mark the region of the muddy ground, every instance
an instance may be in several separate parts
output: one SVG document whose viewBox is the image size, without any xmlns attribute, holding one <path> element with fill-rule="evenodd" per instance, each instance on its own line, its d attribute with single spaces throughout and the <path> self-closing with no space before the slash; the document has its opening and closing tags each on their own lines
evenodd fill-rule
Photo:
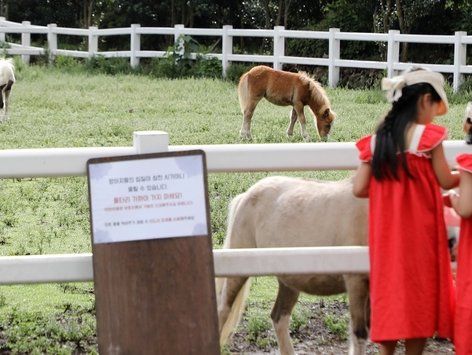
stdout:
<svg viewBox="0 0 472 355">
<path fill-rule="evenodd" d="M 326 321 L 326 315 L 329 315 L 329 319 L 347 319 L 347 304 L 341 301 L 329 302 L 318 301 L 304 306 L 309 308 L 309 315 L 307 321 L 296 330 L 291 332 L 292 341 L 297 354 L 347 354 L 348 348 L 348 342 L 346 338 L 346 333 L 333 326 L 327 326 Z M 248 355 L 263 354 L 278 354 L 278 350 L 274 331 L 271 329 L 262 332 L 256 336 L 248 330 L 250 328 L 247 319 L 243 319 L 237 331 L 234 335 L 227 349 L 230 354 L 244 354 Z M 449 341 L 438 339 L 429 339 L 424 354 L 430 355 L 435 354 L 454 354 L 453 346 Z M 376 345 L 369 342 L 367 348 L 367 354 L 376 354 L 378 351 Z M 399 353 L 404 353 L 401 343 Z"/>
</svg>

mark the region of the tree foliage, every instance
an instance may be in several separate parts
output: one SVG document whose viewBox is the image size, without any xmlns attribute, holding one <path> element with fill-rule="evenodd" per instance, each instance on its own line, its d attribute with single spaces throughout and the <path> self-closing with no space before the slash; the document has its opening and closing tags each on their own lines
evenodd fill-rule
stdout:
<svg viewBox="0 0 472 355">
<path fill-rule="evenodd" d="M 35 24 L 42 25 L 49 23 L 73 27 L 85 27 L 93 25 L 105 28 L 128 26 L 132 23 L 139 23 L 144 26 L 173 26 L 180 23 L 190 27 L 218 27 L 228 24 L 238 28 L 268 28 L 278 25 L 284 25 L 288 28 L 297 29 L 321 24 L 325 27 L 342 26 L 342 30 L 386 31 L 390 29 L 399 29 L 404 33 L 414 32 L 425 33 L 434 32 L 448 34 L 452 31 L 472 29 L 472 3 L 468 0 L 361 0 L 357 1 L 343 0 L 245 0 L 241 1 L 223 0 L 164 0 L 160 1 L 144 0 L 0 0 L 0 15 L 14 21 L 28 20 Z M 439 20 L 433 24 L 425 19 Z M 445 17 L 448 21 L 439 21 Z"/>
<path fill-rule="evenodd" d="M 132 23 L 138 23 L 142 26 L 171 27 L 177 24 L 183 24 L 187 27 L 216 28 L 226 25 L 231 25 L 235 28 L 272 28 L 281 24 L 288 29 L 328 30 L 334 26 L 344 31 L 359 32 L 386 32 L 390 29 L 398 29 L 403 33 L 438 34 L 451 34 L 455 31 L 466 31 L 472 34 L 472 2 L 468 0 L 267 0 L 244 0 L 240 1 L 226 0 L 77 0 L 0 0 L 0 16 L 4 16 L 9 20 L 19 22 L 26 19 L 37 25 L 55 23 L 59 26 L 80 27 L 97 26 L 101 28 L 129 27 Z M 344 57 L 373 58 L 384 55 L 385 50 L 381 44 L 343 42 L 342 51 Z M 404 43 L 401 51 L 402 61 L 415 61 L 426 55 L 435 59 L 439 62 L 450 61 L 449 50 L 434 50 L 433 55 L 422 47 L 417 49 Z M 307 56 L 325 56 L 327 49 L 325 44 L 302 40 L 289 42 L 286 50 Z M 270 49 L 272 42 L 256 38 L 252 39 L 235 39 L 236 50 L 245 51 L 258 50 L 264 52 Z M 102 40 L 99 46 L 111 49 L 129 46 L 128 39 L 111 37 Z M 171 45 L 173 40 L 155 37 L 142 39 L 144 47 L 153 48 Z M 221 45 L 216 42 L 204 44 L 210 47 Z"/>
</svg>

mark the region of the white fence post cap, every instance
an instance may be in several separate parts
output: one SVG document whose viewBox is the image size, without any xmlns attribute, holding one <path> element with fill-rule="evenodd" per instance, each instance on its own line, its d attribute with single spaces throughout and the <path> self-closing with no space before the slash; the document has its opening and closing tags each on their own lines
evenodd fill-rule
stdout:
<svg viewBox="0 0 472 355">
<path fill-rule="evenodd" d="M 167 132 L 161 131 L 135 131 L 133 135 L 133 145 L 135 149 L 137 154 L 144 154 L 149 153 L 164 152 L 168 151 L 169 140 L 169 136 Z"/>
</svg>

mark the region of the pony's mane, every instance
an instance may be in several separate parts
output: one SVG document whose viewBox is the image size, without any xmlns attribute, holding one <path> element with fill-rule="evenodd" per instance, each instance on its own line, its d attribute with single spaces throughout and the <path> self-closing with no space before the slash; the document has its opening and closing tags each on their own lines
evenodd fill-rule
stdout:
<svg viewBox="0 0 472 355">
<path fill-rule="evenodd" d="M 324 89 L 318 81 L 317 81 L 307 73 L 301 70 L 299 73 L 301 79 L 309 85 L 309 90 L 312 97 L 315 101 L 317 106 L 321 108 L 321 109 L 330 108 L 331 106 L 329 99 Z"/>
</svg>

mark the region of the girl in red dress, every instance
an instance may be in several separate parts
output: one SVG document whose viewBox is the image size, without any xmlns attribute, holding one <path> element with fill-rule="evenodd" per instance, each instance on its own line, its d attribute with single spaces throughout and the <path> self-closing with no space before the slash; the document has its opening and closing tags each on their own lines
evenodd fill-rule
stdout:
<svg viewBox="0 0 472 355">
<path fill-rule="evenodd" d="M 437 333 L 441 337 L 452 338 L 453 327 L 454 293 L 440 187 L 447 189 L 458 186 L 459 176 L 451 173 L 444 154 L 442 142 L 446 137 L 446 128 L 431 123 L 435 116 L 445 114 L 448 109 L 448 101 L 443 88 L 444 80 L 441 74 L 421 69 L 414 69 L 400 76 L 383 80 L 381 84 L 393 106 L 378 127 L 375 135 L 365 137 L 357 142 L 361 163 L 356 173 L 353 189 L 355 197 L 369 197 L 369 238 L 371 317 L 371 339 L 379 344 L 381 354 L 393 354 L 398 340 L 405 339 L 406 354 L 422 354 L 427 338 Z"/>
<path fill-rule="evenodd" d="M 457 295 L 456 312 L 454 332 L 454 341 L 457 355 L 472 354 L 472 154 L 462 154 L 457 157 L 458 168 L 460 171 L 460 178 L 459 195 L 451 194 L 450 199 L 452 205 L 458 214 L 462 217 L 459 244 L 456 283 Z M 465 130 L 472 136 L 472 118 L 466 118 L 466 122 L 464 126 Z"/>
</svg>

